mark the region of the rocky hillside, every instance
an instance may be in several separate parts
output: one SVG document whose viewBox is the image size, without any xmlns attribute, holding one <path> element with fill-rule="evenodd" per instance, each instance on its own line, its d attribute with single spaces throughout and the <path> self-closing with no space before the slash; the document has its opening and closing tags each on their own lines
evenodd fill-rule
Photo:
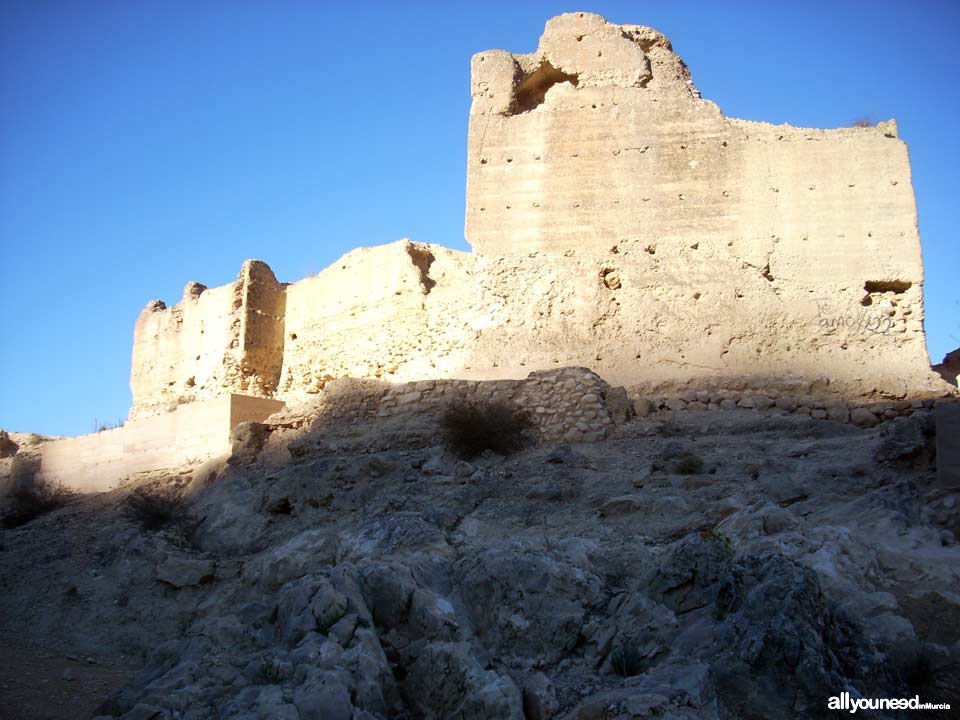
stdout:
<svg viewBox="0 0 960 720">
<path fill-rule="evenodd" d="M 499 719 L 794 718 L 827 717 L 830 696 L 909 697 L 960 704 L 960 512 L 957 495 L 936 488 L 932 417 L 924 411 L 867 429 L 799 415 L 738 408 L 707 413 L 654 412 L 626 423 L 607 441 L 571 445 L 539 444 L 506 458 L 489 452 L 467 462 L 446 452 L 434 414 L 395 415 L 276 433 L 287 452 L 255 452 L 264 442 L 247 427 L 231 460 L 140 479 L 113 493 L 71 499 L 64 507 L 0 534 L 0 636 L 8 648 L 44 647 L 46 654 L 130 673 L 115 693 L 104 684 L 95 717 L 134 720 L 248 720 Z M 70 666 L 31 683 L 8 663 L 3 680 L 3 716 L 35 690 L 45 696 L 80 685 Z M 90 717 L 79 701 L 48 717 Z M 149 502 L 175 493 L 183 502 Z"/>
</svg>

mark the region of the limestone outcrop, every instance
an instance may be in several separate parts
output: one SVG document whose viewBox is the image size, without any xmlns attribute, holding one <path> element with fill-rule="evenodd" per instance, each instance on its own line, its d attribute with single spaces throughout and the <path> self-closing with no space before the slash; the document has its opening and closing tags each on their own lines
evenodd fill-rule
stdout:
<svg viewBox="0 0 960 720">
<path fill-rule="evenodd" d="M 596 14 L 571 12 L 548 21 L 536 52 L 522 56 L 495 49 L 473 57 L 468 154 L 466 232 L 473 254 L 407 241 L 350 252 L 318 275 L 292 284 L 278 283 L 265 263 L 248 260 L 235 284 L 209 289 L 192 282 L 172 309 L 152 301 L 136 323 L 132 376 L 133 417 L 164 411 L 183 403 L 233 392 L 297 403 L 318 394 L 331 379 L 350 377 L 402 382 L 436 379 L 518 379 L 538 371 L 570 366 L 591 368 L 609 382 L 653 396 L 720 388 L 790 391 L 790 385 L 815 381 L 823 393 L 862 401 L 938 395 L 951 390 L 929 366 L 923 327 L 923 273 L 908 152 L 893 120 L 873 127 L 817 130 L 730 119 L 697 91 L 689 71 L 666 37 L 649 27 L 611 24 Z"/>
<path fill-rule="evenodd" d="M 1 707 L 17 709 L 17 717 L 230 720 L 259 718 L 373 720 L 404 718 L 494 720 L 826 718 L 828 698 L 846 690 L 855 697 L 920 698 L 925 702 L 958 704 L 960 647 L 960 487 L 939 482 L 931 462 L 948 446 L 940 411 L 960 409 L 956 401 L 866 430 L 800 415 L 743 410 L 661 411 L 623 423 L 608 439 L 574 445 L 546 444 L 506 457 L 488 452 L 467 462 L 445 451 L 437 415 L 396 397 L 397 412 L 311 427 L 292 458 L 273 452 L 278 428 L 254 462 L 228 462 L 210 483 L 179 468 L 107 493 L 83 496 L 14 530 L 0 528 Z M 132 512 L 134 497 L 179 498 L 177 514 L 157 530 Z M 112 690 L 63 673 L 71 658 L 89 658 L 96 668 L 124 670 Z M 80 697 L 94 699 L 84 713 L 30 711 L 65 684 L 74 707 Z M 24 663 L 25 650 L 35 644 L 55 655 L 56 664 Z M 509 381 L 478 383 L 497 392 Z M 588 390 L 584 370 L 573 375 Z"/>
</svg>

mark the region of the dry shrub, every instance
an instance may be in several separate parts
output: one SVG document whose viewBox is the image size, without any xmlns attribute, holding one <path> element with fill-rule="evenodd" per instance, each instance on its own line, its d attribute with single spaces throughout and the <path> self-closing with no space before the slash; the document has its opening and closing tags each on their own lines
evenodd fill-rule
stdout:
<svg viewBox="0 0 960 720">
<path fill-rule="evenodd" d="M 123 511 L 125 516 L 129 519 L 140 524 L 145 531 L 156 531 L 173 524 L 178 524 L 183 521 L 185 505 L 183 499 L 173 492 L 163 492 L 151 491 L 141 488 L 131 493 L 126 499 Z"/>
<path fill-rule="evenodd" d="M 687 453 L 675 459 L 672 465 L 672 469 L 674 473 L 682 475 L 692 475 L 702 473 L 704 469 L 704 461 L 700 456 L 694 453 Z"/>
<path fill-rule="evenodd" d="M 26 524 L 38 517 L 64 506 L 71 499 L 71 494 L 62 487 L 32 476 L 27 480 L 18 483 L 8 495 L 8 506 L 2 518 L 2 526 L 6 528 L 16 528 Z"/>
<path fill-rule="evenodd" d="M 461 401 L 450 405 L 442 415 L 441 422 L 445 441 L 449 449 L 460 458 L 470 459 L 488 450 L 505 456 L 518 451 L 530 443 L 533 425 L 528 413 L 508 403 L 495 401 L 485 402 Z"/>
</svg>

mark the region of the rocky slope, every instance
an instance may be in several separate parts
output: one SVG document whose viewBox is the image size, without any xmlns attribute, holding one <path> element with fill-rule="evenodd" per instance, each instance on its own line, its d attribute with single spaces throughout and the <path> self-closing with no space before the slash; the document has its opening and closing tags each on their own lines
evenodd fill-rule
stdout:
<svg viewBox="0 0 960 720">
<path fill-rule="evenodd" d="M 960 704 L 960 516 L 955 495 L 936 488 L 930 415 L 921 412 L 868 430 L 803 416 L 739 409 L 696 414 L 660 412 L 630 421 L 611 439 L 591 444 L 536 446 L 508 458 L 487 454 L 468 463 L 446 454 L 432 415 L 393 416 L 300 432 L 290 455 L 238 452 L 230 461 L 137 480 L 121 491 L 83 498 L 0 536 L 0 637 L 141 670 L 95 711 L 102 718 L 352 720 L 433 718 L 446 719 L 804 718 L 826 716 L 829 696 L 910 697 Z M 188 499 L 178 521 L 149 532 L 124 511 L 132 485 L 179 490 Z"/>
</svg>

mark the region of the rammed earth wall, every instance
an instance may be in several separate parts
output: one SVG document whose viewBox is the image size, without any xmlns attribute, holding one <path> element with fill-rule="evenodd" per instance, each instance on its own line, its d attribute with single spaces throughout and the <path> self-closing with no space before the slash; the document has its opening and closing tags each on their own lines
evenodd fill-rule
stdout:
<svg viewBox="0 0 960 720">
<path fill-rule="evenodd" d="M 136 324 L 131 380 L 134 418 L 230 392 L 302 403 L 339 377 L 388 381 L 521 379 L 531 372 L 573 366 L 591 368 L 612 385 L 630 386 L 647 395 L 673 396 L 702 387 L 754 388 L 826 378 L 832 392 L 853 401 L 928 397 L 952 391 L 930 368 L 923 326 L 923 272 L 908 151 L 893 120 L 869 127 L 822 130 L 731 119 L 696 90 L 691 74 L 666 37 L 649 27 L 613 24 L 591 13 L 570 13 L 548 21 L 536 52 L 520 55 L 496 49 L 473 57 L 467 167 L 466 236 L 473 254 L 406 241 L 350 252 L 318 275 L 292 284 L 278 283 L 265 263 L 248 260 L 234 284 L 208 290 L 191 282 L 175 307 L 151 301 Z"/>
</svg>

